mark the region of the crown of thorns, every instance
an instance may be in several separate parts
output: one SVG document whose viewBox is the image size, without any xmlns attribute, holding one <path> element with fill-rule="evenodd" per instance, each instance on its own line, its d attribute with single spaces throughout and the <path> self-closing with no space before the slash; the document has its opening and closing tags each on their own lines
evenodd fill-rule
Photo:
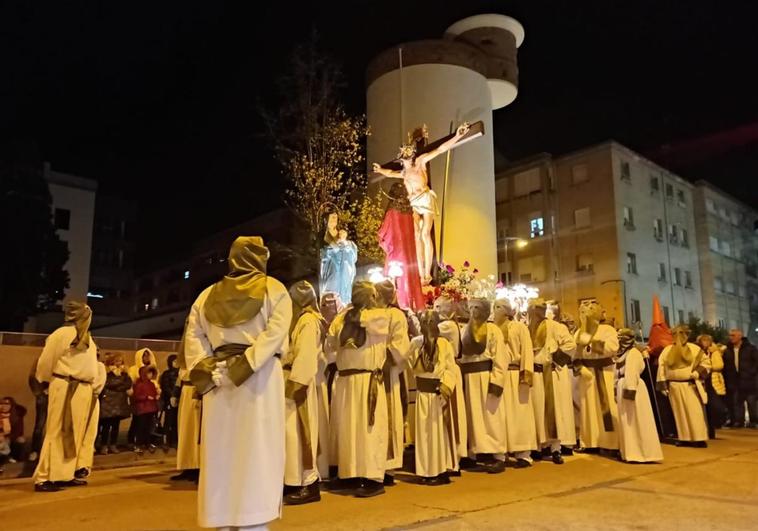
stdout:
<svg viewBox="0 0 758 531">
<path fill-rule="evenodd" d="M 416 153 L 416 148 L 414 144 L 403 144 L 400 148 L 398 154 L 398 158 L 412 158 Z"/>
</svg>

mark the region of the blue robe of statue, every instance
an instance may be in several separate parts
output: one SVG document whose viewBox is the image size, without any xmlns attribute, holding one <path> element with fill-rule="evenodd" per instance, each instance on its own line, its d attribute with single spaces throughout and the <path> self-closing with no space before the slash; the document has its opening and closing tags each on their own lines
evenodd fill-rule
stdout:
<svg viewBox="0 0 758 531">
<path fill-rule="evenodd" d="M 357 247 L 352 241 L 347 240 L 342 242 L 335 242 L 322 248 L 321 253 L 320 291 L 321 295 L 327 292 L 333 292 L 338 294 L 342 302 L 346 305 L 351 302 L 352 285 L 356 275 Z"/>
</svg>

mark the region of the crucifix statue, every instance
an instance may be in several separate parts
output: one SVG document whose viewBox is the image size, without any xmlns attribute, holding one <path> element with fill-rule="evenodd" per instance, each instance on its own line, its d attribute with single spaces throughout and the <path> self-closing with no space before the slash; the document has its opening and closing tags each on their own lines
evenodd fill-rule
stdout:
<svg viewBox="0 0 758 531">
<path fill-rule="evenodd" d="M 438 214 L 436 193 L 430 189 L 427 164 L 436 157 L 483 134 L 483 125 L 480 121 L 472 125 L 464 122 L 457 128 L 456 132 L 418 149 L 416 143 L 410 142 L 401 146 L 397 158 L 386 164 L 373 163 L 373 171 L 387 177 L 403 179 L 413 212 L 416 252 L 422 284 L 427 285 L 431 282 L 431 274 L 434 258 L 434 246 L 432 238 L 432 229 L 434 218 Z"/>
</svg>

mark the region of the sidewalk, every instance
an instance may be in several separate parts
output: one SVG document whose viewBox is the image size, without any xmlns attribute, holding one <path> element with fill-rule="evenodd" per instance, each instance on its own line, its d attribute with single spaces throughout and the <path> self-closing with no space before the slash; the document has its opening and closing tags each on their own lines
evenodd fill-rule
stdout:
<svg viewBox="0 0 758 531">
<path fill-rule="evenodd" d="M 107 470 L 148 465 L 159 465 L 174 466 L 175 462 L 176 450 L 171 448 L 166 452 L 159 448 L 152 454 L 146 451 L 141 457 L 132 451 L 123 448 L 119 454 L 95 455 L 94 459 L 93 471 Z M 29 482 L 36 464 L 28 463 L 11 463 L 4 465 L 4 473 L 0 474 L 0 484 L 10 484 L 10 482 Z"/>
</svg>

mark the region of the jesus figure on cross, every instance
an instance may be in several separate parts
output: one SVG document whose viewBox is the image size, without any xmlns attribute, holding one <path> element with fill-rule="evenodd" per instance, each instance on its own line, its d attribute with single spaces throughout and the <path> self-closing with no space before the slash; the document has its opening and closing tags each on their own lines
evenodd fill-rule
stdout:
<svg viewBox="0 0 758 531">
<path fill-rule="evenodd" d="M 404 181 L 413 212 L 417 255 L 422 284 L 427 286 L 431 281 L 431 273 L 434 257 L 434 249 L 431 232 L 435 215 L 437 215 L 437 197 L 435 192 L 429 188 L 429 179 L 427 171 L 427 164 L 437 156 L 453 148 L 468 132 L 470 127 L 468 123 L 463 123 L 457 129 L 455 134 L 435 148 L 420 154 L 416 153 L 416 146 L 412 143 L 401 146 L 398 156 L 401 166 L 400 171 L 385 168 L 377 163 L 373 163 L 373 171 L 387 177 L 400 178 Z"/>
</svg>

